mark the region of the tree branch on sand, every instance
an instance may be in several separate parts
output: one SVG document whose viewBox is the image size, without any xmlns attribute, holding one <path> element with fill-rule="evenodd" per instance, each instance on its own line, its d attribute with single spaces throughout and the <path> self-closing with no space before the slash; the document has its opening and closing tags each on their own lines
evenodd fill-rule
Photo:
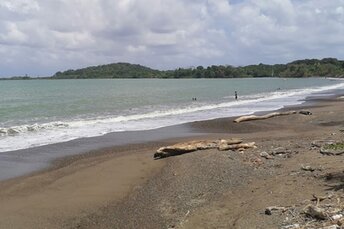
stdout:
<svg viewBox="0 0 344 229">
<path fill-rule="evenodd" d="M 238 123 L 246 121 L 259 120 L 261 120 L 270 118 L 278 116 L 289 115 L 298 113 L 295 111 L 289 111 L 287 112 L 275 112 L 260 116 L 254 115 L 242 116 L 234 120 L 234 122 Z"/>
</svg>

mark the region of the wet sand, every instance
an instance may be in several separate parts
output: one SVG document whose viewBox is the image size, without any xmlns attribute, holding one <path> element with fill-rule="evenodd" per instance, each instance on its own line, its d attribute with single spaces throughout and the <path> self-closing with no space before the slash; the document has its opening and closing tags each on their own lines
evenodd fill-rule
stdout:
<svg viewBox="0 0 344 229">
<path fill-rule="evenodd" d="M 334 157 L 322 156 L 317 150 L 311 149 L 311 141 L 320 139 L 343 140 L 344 118 L 344 99 L 329 98 L 324 101 L 316 101 L 305 108 L 314 114 L 307 117 L 299 114 L 237 124 L 233 123 L 233 118 L 227 118 L 191 123 L 184 126 L 189 134 L 175 135 L 128 145 L 124 144 L 69 157 L 55 161 L 54 165 L 48 169 L 21 177 L 0 182 L 0 228 L 279 228 L 285 217 L 279 215 L 267 216 L 263 213 L 267 206 L 278 205 L 284 206 L 298 203 L 310 197 L 315 193 L 322 195 L 332 186 L 321 176 L 331 172 L 342 171 L 343 156 Z M 157 148 L 179 142 L 198 139 L 213 139 L 239 137 L 247 141 L 255 141 L 258 147 L 241 153 L 229 151 L 205 150 L 159 160 L 153 160 L 153 155 Z M 287 157 L 276 157 L 270 161 L 258 156 L 263 151 L 269 152 L 273 147 L 287 147 L 292 153 Z M 323 168 L 315 173 L 301 173 L 296 176 L 290 174 L 300 171 L 301 163 Z M 306 109 L 296 107 L 287 109 Z"/>
<path fill-rule="evenodd" d="M 177 126 L 166 127 L 157 129 L 142 131 L 134 131 L 111 133 L 97 137 L 83 138 L 70 141 L 37 147 L 14 151 L 0 153 L 0 181 L 20 176 L 31 173 L 35 171 L 45 169 L 51 165 L 51 162 L 65 157 L 70 158 L 79 155 L 93 155 L 98 153 L 103 150 L 120 146 L 126 146 L 126 148 L 130 148 L 129 144 L 136 144 L 161 141 L 165 139 L 180 138 L 191 136 L 200 135 L 191 131 L 187 125 L 175 125 Z"/>
</svg>

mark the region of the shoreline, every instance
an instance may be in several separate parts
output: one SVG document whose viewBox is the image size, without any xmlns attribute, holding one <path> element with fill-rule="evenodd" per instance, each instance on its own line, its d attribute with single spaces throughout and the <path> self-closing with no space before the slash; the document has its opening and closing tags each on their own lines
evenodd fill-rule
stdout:
<svg viewBox="0 0 344 229">
<path fill-rule="evenodd" d="M 228 152 L 214 154 L 214 149 L 160 160 L 153 160 L 153 154 L 159 147 L 190 140 L 238 137 L 257 142 L 261 151 L 272 144 L 276 146 L 292 142 L 299 147 L 309 144 L 304 138 L 312 140 L 313 132 L 318 133 L 326 132 L 326 136 L 331 136 L 329 131 L 340 119 L 340 114 L 326 112 L 327 108 L 341 110 L 336 104 L 343 104 L 343 99 L 336 99 L 332 96 L 321 101 L 317 99 L 304 102 L 301 106 L 282 108 L 286 109 L 308 109 L 316 111 L 312 116 L 277 117 L 270 120 L 243 123 L 239 125 L 232 123 L 233 117 L 188 123 L 174 128 L 175 133 L 170 133 L 170 127 L 165 130 L 170 136 L 182 130 L 183 136 L 165 138 L 158 132 L 159 140 L 117 146 L 82 154 L 56 159 L 52 165 L 45 169 L 0 182 L 0 227 L 22 228 L 24 224 L 28 228 L 60 228 L 111 228 L 114 224 L 119 228 L 135 228 L 139 225 L 147 228 L 173 226 L 182 228 L 178 225 L 183 222 L 183 228 L 194 228 L 207 221 L 217 225 L 212 218 L 213 213 L 219 214 L 221 221 L 225 210 L 221 203 L 229 210 L 227 204 L 241 205 L 236 200 L 227 196 L 230 192 L 236 199 L 248 198 L 251 185 L 258 186 L 261 178 L 271 190 L 272 185 L 266 175 L 271 173 L 281 177 L 289 164 L 294 170 L 299 159 L 303 154 L 295 155 L 291 162 L 280 159 L 267 161 L 264 169 L 253 166 L 250 157 L 255 152 L 249 152 L 242 155 L 230 153 L 232 159 L 228 159 Z M 279 170 L 274 167 L 272 171 L 268 170 L 269 166 L 274 166 L 278 164 L 288 163 Z M 310 191 L 301 191 L 297 196 L 308 195 Z M 191 212 L 187 223 L 184 219 L 187 211 Z M 223 175 L 221 171 L 228 171 L 230 175 Z M 277 196 L 271 199 L 279 200 L 282 196 Z M 342 97 L 342 92 L 335 96 Z M 190 132 L 198 134 L 190 136 Z M 277 228 L 266 226 L 261 228 Z M 316 186 L 311 186 L 313 191 Z M 333 138 L 339 138 L 338 134 Z"/>
<path fill-rule="evenodd" d="M 15 113 L 13 120 L 10 116 L 4 119 L 4 125 L 0 132 L 2 132 L 0 152 L 9 152 L 69 141 L 82 138 L 101 136 L 107 133 L 122 131 L 134 131 L 152 129 L 195 121 L 234 116 L 244 115 L 250 112 L 279 109 L 284 106 L 298 103 L 308 95 L 333 90 L 337 88 L 343 87 L 344 83 L 338 83 L 323 79 L 305 80 L 295 80 L 285 81 L 281 79 L 272 80 L 253 80 L 259 85 L 256 90 L 249 89 L 239 93 L 239 100 L 236 101 L 232 95 L 238 84 L 248 83 L 249 79 L 244 80 L 238 80 L 232 84 L 228 82 L 224 84 L 218 81 L 212 83 L 206 82 L 194 81 L 196 87 L 185 95 L 180 97 L 171 95 L 168 101 L 181 100 L 170 107 L 162 99 L 158 104 L 162 104 L 151 107 L 146 107 L 143 103 L 143 107 L 134 111 L 122 107 L 124 112 L 116 111 L 117 102 L 113 103 L 113 99 L 108 98 L 105 102 L 107 106 L 101 106 L 93 112 L 100 115 L 87 115 L 86 111 L 84 118 L 75 118 L 66 111 L 66 118 L 60 118 L 60 109 L 56 111 L 52 108 L 47 110 L 47 119 L 41 122 L 35 118 L 35 113 L 24 118 L 20 115 L 16 118 Z M 209 85 L 211 90 L 216 90 L 213 96 L 208 95 L 199 90 L 203 85 Z M 112 115 L 102 114 L 104 108 L 115 111 Z M 193 95 L 196 94 L 198 98 L 197 102 L 190 101 Z M 174 82 L 171 87 L 175 89 L 180 83 Z M 123 84 L 134 87 L 136 83 Z M 220 89 L 215 89 L 218 84 L 223 85 Z M 50 116 L 54 117 L 55 112 L 58 116 L 52 120 Z M 157 85 L 166 85 L 163 83 L 153 83 Z M 70 106 L 78 106 L 76 103 Z M 100 83 L 104 86 L 109 84 Z M 266 91 L 261 89 L 267 87 Z M 36 116 L 41 117 L 38 112 Z M 216 96 L 220 92 L 220 97 Z M 112 84 L 111 88 L 115 86 Z"/>
<path fill-rule="evenodd" d="M 57 143 L 30 148 L 0 153 L 0 182 L 21 177 L 26 177 L 44 171 L 48 171 L 57 167 L 61 164 L 65 164 L 66 161 L 87 157 L 87 155 L 96 155 L 100 152 L 111 150 L 117 147 L 128 147 L 139 144 L 152 144 L 164 141 L 175 142 L 180 139 L 189 138 L 195 138 L 211 134 L 208 132 L 212 129 L 194 128 L 194 124 L 200 123 L 200 127 L 204 123 L 221 121 L 226 120 L 234 120 L 237 116 L 232 117 L 228 117 L 197 121 L 190 122 L 148 130 L 116 132 L 106 134 L 102 136 L 75 139 L 70 141 Z M 341 90 L 333 90 L 330 95 L 322 95 L 318 96 L 315 94 L 307 97 L 298 104 L 284 107 L 276 110 L 260 111 L 251 114 L 262 115 L 270 112 L 290 110 L 291 108 L 298 109 L 305 109 L 316 106 L 320 102 L 332 101 L 333 99 L 342 97 L 344 94 Z M 18 171 L 18 165 L 22 169 Z M 221 130 L 221 127 L 216 130 Z M 223 133 L 223 130 L 218 133 Z"/>
<path fill-rule="evenodd" d="M 101 151 L 114 148 L 114 147 L 129 146 L 133 144 L 140 144 L 159 141 L 176 138 L 180 138 L 197 135 L 197 134 L 190 132 L 189 128 L 183 125 L 180 125 L 165 127 L 157 129 L 140 131 L 132 131 L 111 133 L 101 136 L 86 138 L 81 138 L 65 142 L 58 143 L 25 149 L 0 153 L 0 181 L 34 173 L 41 170 L 45 170 L 54 165 L 58 161 L 63 161 L 64 158 L 72 158 Z M 23 171 L 17 171 L 17 165 L 24 165 Z M 8 169 L 12 169 L 15 175 L 7 175 Z"/>
</svg>

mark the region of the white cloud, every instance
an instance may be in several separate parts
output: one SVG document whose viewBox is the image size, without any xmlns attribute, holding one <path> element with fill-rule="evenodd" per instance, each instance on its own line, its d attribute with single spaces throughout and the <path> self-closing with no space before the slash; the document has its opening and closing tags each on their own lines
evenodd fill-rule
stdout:
<svg viewBox="0 0 344 229">
<path fill-rule="evenodd" d="M 4 31 L 1 35 L 0 33 L 0 41 L 2 41 L 8 44 L 20 44 L 26 41 L 27 39 L 27 35 L 23 33 L 23 32 L 19 30 L 17 24 L 11 22 L 7 22 L 4 26 Z"/>
<path fill-rule="evenodd" d="M 0 7 L 2 7 L 12 12 L 19 13 L 25 13 L 23 14 L 30 13 L 36 11 L 38 11 L 40 8 L 38 2 L 34 0 L 2 0 L 0 3 Z"/>
<path fill-rule="evenodd" d="M 300 58 L 320 58 L 328 56 L 343 58 L 344 53 L 340 52 L 344 48 L 342 42 L 344 38 L 344 0 L 306 0 L 302 1 L 292 0 L 175 0 L 24 0 L 1 0 L 0 5 L 0 52 L 7 55 L 1 55 L 0 64 L 0 75 L 33 74 L 53 74 L 55 71 L 92 65 L 123 61 L 142 64 L 158 68 L 170 68 L 201 65 L 222 64 L 240 65 L 263 62 L 272 63 L 281 63 Z"/>
<path fill-rule="evenodd" d="M 231 13 L 231 9 L 232 9 L 230 5 L 229 1 L 225 0 L 208 0 L 207 3 L 208 9 L 213 12 L 211 13 L 215 15 L 227 16 Z"/>
</svg>

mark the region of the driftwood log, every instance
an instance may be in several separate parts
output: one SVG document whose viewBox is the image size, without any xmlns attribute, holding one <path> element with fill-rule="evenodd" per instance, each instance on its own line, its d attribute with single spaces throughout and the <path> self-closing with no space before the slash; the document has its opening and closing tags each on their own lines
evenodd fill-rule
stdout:
<svg viewBox="0 0 344 229">
<path fill-rule="evenodd" d="M 218 150 L 223 151 L 228 150 L 245 149 L 252 148 L 256 148 L 255 143 L 256 142 L 252 142 L 248 143 L 232 144 L 223 145 L 219 145 Z"/>
<path fill-rule="evenodd" d="M 212 141 L 212 140 L 190 141 L 191 142 L 180 143 L 173 145 L 159 148 L 154 155 L 154 158 L 164 158 L 166 157 L 178 155 L 195 151 L 200 150 L 212 149 L 225 150 L 233 150 L 240 149 L 255 148 L 255 143 L 253 142 L 247 143 L 243 143 L 242 144 L 243 140 L 239 138 L 231 138 L 231 139 L 224 140 L 226 139 L 216 140 Z"/>
<path fill-rule="evenodd" d="M 246 121 L 259 120 L 261 120 L 270 118 L 278 116 L 289 115 L 298 113 L 295 111 L 289 111 L 287 112 L 275 112 L 260 116 L 254 115 L 242 116 L 234 120 L 234 122 L 238 123 Z"/>
</svg>

